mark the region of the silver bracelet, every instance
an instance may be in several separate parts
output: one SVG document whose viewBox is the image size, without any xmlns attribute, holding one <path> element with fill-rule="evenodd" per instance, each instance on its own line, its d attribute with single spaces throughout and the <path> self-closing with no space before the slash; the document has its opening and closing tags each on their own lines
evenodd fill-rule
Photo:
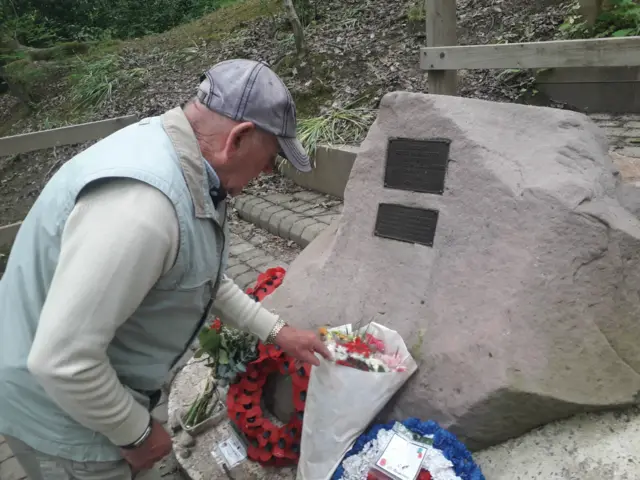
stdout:
<svg viewBox="0 0 640 480">
<path fill-rule="evenodd" d="M 134 449 L 140 446 L 148 439 L 151 434 L 152 430 L 152 426 L 153 420 L 151 419 L 148 426 L 140 437 L 134 442 L 125 446 L 119 447 L 126 450 Z"/>
<path fill-rule="evenodd" d="M 274 344 L 276 338 L 278 334 L 282 329 L 284 327 L 288 325 L 281 319 L 278 319 L 275 324 L 273 328 L 269 334 L 265 342 L 265 344 Z"/>
</svg>

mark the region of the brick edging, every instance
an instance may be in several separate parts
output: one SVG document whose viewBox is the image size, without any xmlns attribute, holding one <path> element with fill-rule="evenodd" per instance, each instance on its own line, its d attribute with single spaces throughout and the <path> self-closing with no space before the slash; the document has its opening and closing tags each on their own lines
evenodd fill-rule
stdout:
<svg viewBox="0 0 640 480">
<path fill-rule="evenodd" d="M 280 237 L 294 242 L 302 247 L 306 247 L 312 240 L 340 215 L 340 210 L 335 207 L 329 208 L 319 207 L 315 203 L 327 197 L 316 192 L 304 191 L 289 195 L 276 193 L 264 196 L 258 196 L 246 194 L 236 198 L 233 205 L 241 218 Z"/>
</svg>

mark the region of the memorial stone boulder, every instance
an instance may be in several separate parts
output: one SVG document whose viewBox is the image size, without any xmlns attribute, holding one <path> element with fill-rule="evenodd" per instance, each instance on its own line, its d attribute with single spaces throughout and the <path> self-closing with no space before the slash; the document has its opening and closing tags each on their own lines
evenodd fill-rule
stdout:
<svg viewBox="0 0 640 480">
<path fill-rule="evenodd" d="M 399 331 L 410 346 L 424 330 L 419 359 L 419 369 L 382 415 L 388 418 L 415 416 L 440 422 L 473 449 L 491 446 L 547 423 L 579 413 L 627 406 L 636 402 L 640 386 L 640 221 L 616 200 L 617 177 L 603 132 L 582 113 L 454 97 L 394 92 L 382 98 L 379 113 L 359 151 L 346 188 L 343 216 L 314 240 L 291 265 L 283 285 L 264 303 L 296 327 L 309 328 L 374 320 Z"/>
</svg>

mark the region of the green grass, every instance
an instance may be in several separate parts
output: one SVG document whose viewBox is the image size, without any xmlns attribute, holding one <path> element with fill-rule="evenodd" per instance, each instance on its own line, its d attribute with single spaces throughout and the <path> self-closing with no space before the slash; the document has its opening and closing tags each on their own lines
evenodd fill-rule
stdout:
<svg viewBox="0 0 640 480">
<path fill-rule="evenodd" d="M 232 34 L 236 35 L 245 23 L 263 16 L 273 15 L 281 10 L 281 2 L 277 0 L 226 0 L 217 10 L 194 21 L 176 27 L 168 31 L 128 42 L 128 46 L 132 48 L 147 50 L 155 48 L 160 48 L 164 50 L 185 48 L 189 48 L 200 45 L 204 42 L 218 42 Z"/>
<path fill-rule="evenodd" d="M 301 119 L 298 123 L 298 137 L 311 156 L 314 154 L 318 145 L 323 144 L 335 145 L 342 144 L 355 144 L 360 142 L 366 134 L 375 116 L 375 112 L 367 108 L 334 108 L 314 117 Z"/>
<path fill-rule="evenodd" d="M 147 70 L 141 68 L 123 69 L 123 60 L 121 56 L 111 53 L 91 60 L 87 60 L 79 57 L 76 61 L 75 67 L 69 78 L 71 86 L 70 95 L 70 100 L 74 110 L 88 110 L 100 107 L 110 101 L 115 91 L 121 87 L 131 90 L 142 83 Z"/>
</svg>

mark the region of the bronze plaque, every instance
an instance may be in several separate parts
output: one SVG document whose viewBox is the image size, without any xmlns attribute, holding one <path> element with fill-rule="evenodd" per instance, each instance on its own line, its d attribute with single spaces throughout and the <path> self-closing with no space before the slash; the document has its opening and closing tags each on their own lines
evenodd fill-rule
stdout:
<svg viewBox="0 0 640 480">
<path fill-rule="evenodd" d="M 425 209 L 393 204 L 379 203 L 374 233 L 377 236 L 404 242 L 420 244 L 431 247 L 433 245 L 439 213 L 435 210 Z"/>
<path fill-rule="evenodd" d="M 423 193 L 440 194 L 444 193 L 444 186 L 447 167 L 449 157 L 450 139 L 439 139 L 421 140 L 402 138 L 390 139 L 388 143 L 384 182 L 384 187 Z"/>
</svg>

